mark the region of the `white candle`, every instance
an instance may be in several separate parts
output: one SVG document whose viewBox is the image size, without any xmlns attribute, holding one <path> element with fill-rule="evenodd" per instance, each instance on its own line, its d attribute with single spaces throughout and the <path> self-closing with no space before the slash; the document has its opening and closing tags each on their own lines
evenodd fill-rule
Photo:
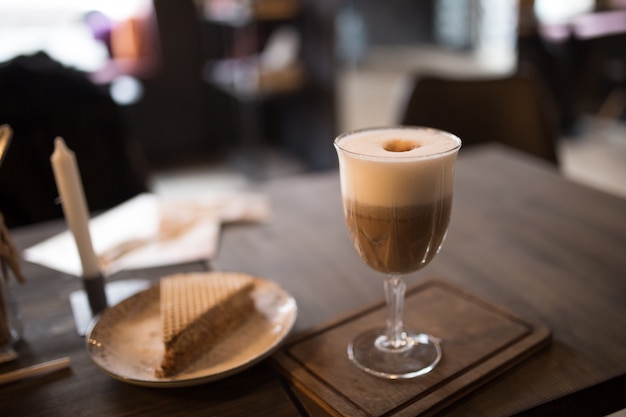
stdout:
<svg viewBox="0 0 626 417">
<path fill-rule="evenodd" d="M 51 162 L 57 187 L 60 197 L 65 218 L 69 228 L 74 237 L 81 261 L 83 270 L 83 277 L 87 279 L 99 277 L 100 273 L 98 260 L 93 248 L 89 227 L 89 214 L 82 184 L 74 153 L 66 146 L 64 140 L 58 136 L 55 140 L 55 147 L 51 158 Z"/>
</svg>

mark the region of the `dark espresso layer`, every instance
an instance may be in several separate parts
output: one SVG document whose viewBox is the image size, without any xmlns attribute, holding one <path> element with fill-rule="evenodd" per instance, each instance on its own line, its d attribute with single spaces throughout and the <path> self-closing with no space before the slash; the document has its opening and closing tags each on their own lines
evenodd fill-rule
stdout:
<svg viewBox="0 0 626 417">
<path fill-rule="evenodd" d="M 362 205 L 353 201 L 344 201 L 347 225 L 355 247 L 362 258 L 370 267 L 385 273 L 407 273 L 415 271 L 429 263 L 438 251 L 445 236 L 450 217 L 452 198 L 446 198 L 433 203 L 406 207 L 377 207 Z"/>
</svg>

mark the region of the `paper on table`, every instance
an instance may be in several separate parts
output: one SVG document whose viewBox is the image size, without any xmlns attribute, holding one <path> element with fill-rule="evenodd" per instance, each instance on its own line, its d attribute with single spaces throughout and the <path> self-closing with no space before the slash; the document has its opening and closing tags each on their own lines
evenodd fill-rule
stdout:
<svg viewBox="0 0 626 417">
<path fill-rule="evenodd" d="M 149 193 L 144 193 L 92 219 L 89 224 L 94 248 L 104 274 L 109 275 L 119 271 L 168 265 L 210 259 L 215 255 L 222 223 L 242 221 L 260 222 L 268 220 L 270 213 L 269 203 L 263 196 L 243 193 L 185 199 L 168 200 Z M 70 233 L 65 231 L 23 251 L 24 260 L 43 265 L 73 275 L 80 276 L 82 269 L 77 249 Z"/>
</svg>

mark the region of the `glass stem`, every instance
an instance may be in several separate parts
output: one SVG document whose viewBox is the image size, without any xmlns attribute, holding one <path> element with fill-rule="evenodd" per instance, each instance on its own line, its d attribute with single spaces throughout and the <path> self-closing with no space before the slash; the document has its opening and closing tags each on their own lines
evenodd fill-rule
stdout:
<svg viewBox="0 0 626 417">
<path fill-rule="evenodd" d="M 403 328 L 403 308 L 406 285 L 401 275 L 389 275 L 385 281 L 385 295 L 388 313 L 387 322 L 387 337 L 386 344 L 388 348 L 395 349 L 400 349 L 406 345 L 406 337 Z"/>
</svg>

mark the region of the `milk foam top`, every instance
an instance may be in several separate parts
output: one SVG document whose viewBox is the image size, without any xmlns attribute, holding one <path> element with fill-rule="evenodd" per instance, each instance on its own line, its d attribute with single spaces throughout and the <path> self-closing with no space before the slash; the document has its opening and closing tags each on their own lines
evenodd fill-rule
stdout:
<svg viewBox="0 0 626 417">
<path fill-rule="evenodd" d="M 335 141 L 339 159 L 343 197 L 364 204 L 380 206 L 402 206 L 428 203 L 452 195 L 455 160 L 461 144 L 460 139 L 453 135 L 439 130 L 419 127 L 392 127 L 367 129 L 341 135 Z"/>
</svg>

